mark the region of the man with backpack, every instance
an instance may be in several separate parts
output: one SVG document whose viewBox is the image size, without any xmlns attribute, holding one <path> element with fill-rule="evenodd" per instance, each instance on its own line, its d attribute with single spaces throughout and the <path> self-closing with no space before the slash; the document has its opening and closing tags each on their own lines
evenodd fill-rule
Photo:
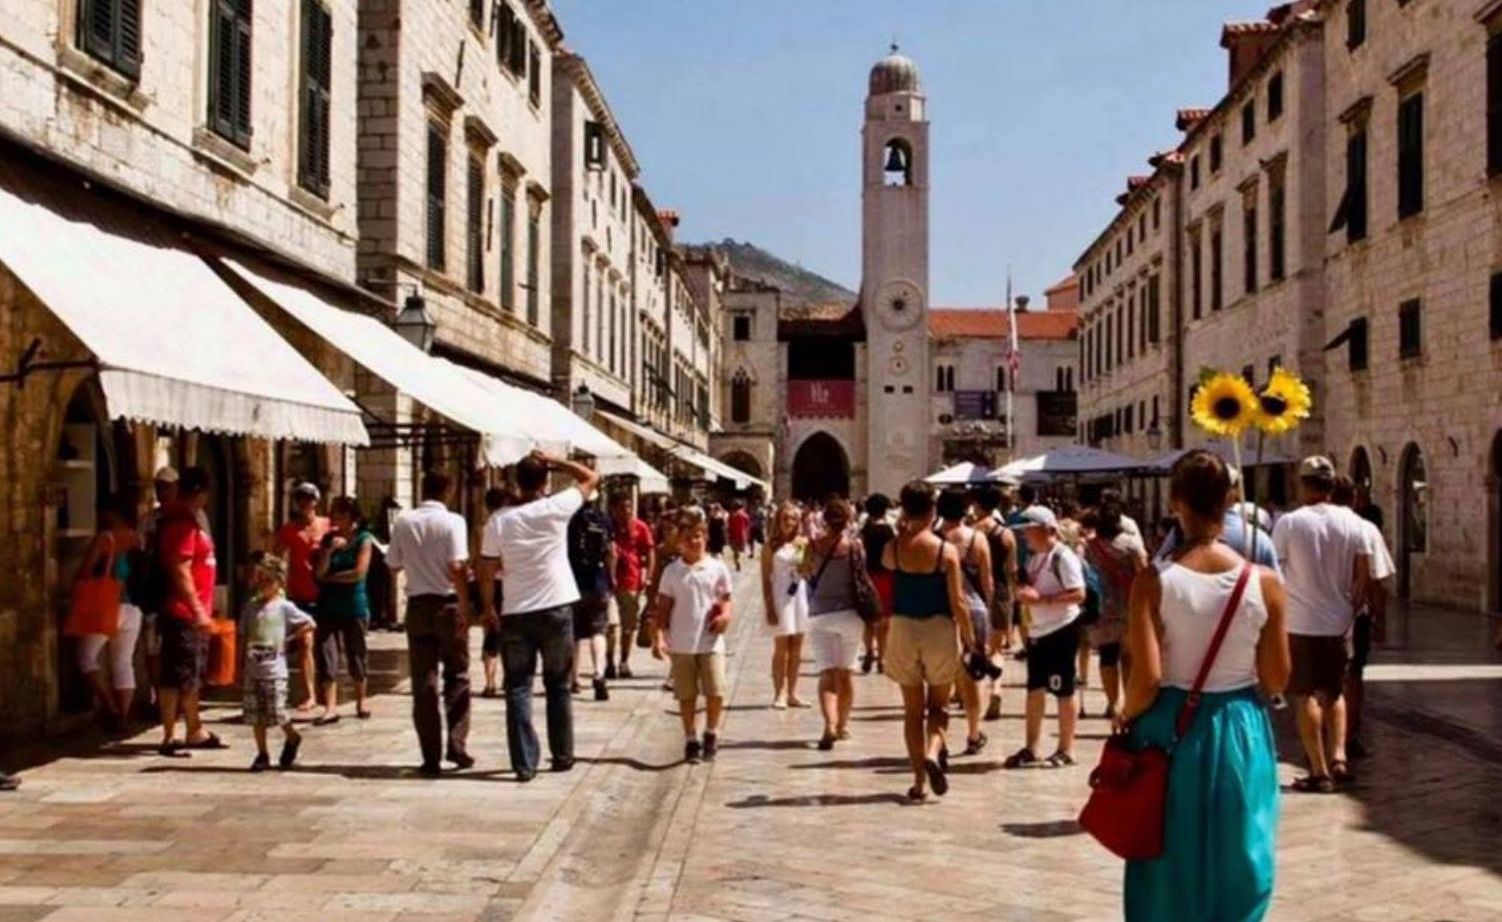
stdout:
<svg viewBox="0 0 1502 922">
<path fill-rule="evenodd" d="M 571 691 L 576 694 L 581 691 L 579 675 L 586 651 L 591 659 L 594 700 L 606 701 L 610 698 L 606 682 L 607 646 L 606 634 L 611 620 L 611 609 L 615 604 L 613 585 L 616 552 L 611 521 L 597 500 L 586 503 L 569 521 L 567 536 L 568 559 L 580 596 L 574 610 L 574 634 L 577 647 L 572 674 Z"/>
</svg>

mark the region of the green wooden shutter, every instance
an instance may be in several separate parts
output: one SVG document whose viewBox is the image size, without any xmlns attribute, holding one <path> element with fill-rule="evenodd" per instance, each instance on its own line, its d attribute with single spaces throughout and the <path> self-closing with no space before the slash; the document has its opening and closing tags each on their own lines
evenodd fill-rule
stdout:
<svg viewBox="0 0 1502 922">
<path fill-rule="evenodd" d="M 466 227 L 467 251 L 467 283 L 471 292 L 482 292 L 484 287 L 483 250 L 484 189 L 484 172 L 483 161 L 473 156 L 469 159 L 467 179 L 467 204 Z"/>
<path fill-rule="evenodd" d="M 252 0 L 214 0 L 211 10 L 209 123 L 213 131 L 243 147 L 248 147 L 251 135 L 252 37 L 251 22 Z"/>
<path fill-rule="evenodd" d="M 428 127 L 427 154 L 427 267 L 440 271 L 445 268 L 446 258 L 445 236 L 446 218 L 445 212 L 447 140 L 444 127 L 432 122 Z"/>
<path fill-rule="evenodd" d="M 515 222 L 516 193 L 514 187 L 508 186 L 503 189 L 500 208 L 500 266 L 499 279 L 500 291 L 499 300 L 502 307 L 507 310 L 515 310 L 514 290 L 515 286 L 514 272 Z"/>
<path fill-rule="evenodd" d="M 330 13 L 320 0 L 303 0 L 303 47 L 299 150 L 299 184 L 320 195 L 327 195 L 330 183 L 331 68 L 332 21 Z"/>
<path fill-rule="evenodd" d="M 527 319 L 534 327 L 540 323 L 539 303 L 540 225 L 540 214 L 535 210 L 529 215 L 528 230 L 527 297 Z"/>
<path fill-rule="evenodd" d="M 238 0 L 235 27 L 235 139 L 243 146 L 248 146 L 251 138 L 251 125 L 253 70 L 252 0 Z"/>
</svg>

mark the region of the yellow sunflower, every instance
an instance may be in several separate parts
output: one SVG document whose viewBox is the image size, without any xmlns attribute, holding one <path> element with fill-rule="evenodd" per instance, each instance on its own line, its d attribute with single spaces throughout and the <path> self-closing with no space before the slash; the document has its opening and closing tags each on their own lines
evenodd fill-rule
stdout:
<svg viewBox="0 0 1502 922">
<path fill-rule="evenodd" d="M 1280 367 L 1276 367 L 1268 383 L 1258 395 L 1260 413 L 1257 425 L 1268 435 L 1280 435 L 1289 431 L 1310 415 L 1312 404 L 1312 396 L 1309 388 L 1300 378 Z"/>
<path fill-rule="evenodd" d="M 1236 374 L 1216 373 L 1205 378 L 1195 395 L 1191 407 L 1193 421 L 1201 428 L 1212 435 L 1235 438 L 1245 429 L 1256 424 L 1260 412 L 1257 396 L 1245 379 Z"/>
</svg>

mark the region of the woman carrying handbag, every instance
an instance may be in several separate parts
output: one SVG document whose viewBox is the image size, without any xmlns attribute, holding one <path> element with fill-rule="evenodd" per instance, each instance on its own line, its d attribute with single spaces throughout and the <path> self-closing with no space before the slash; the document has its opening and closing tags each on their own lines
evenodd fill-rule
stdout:
<svg viewBox="0 0 1502 922">
<path fill-rule="evenodd" d="M 1132 589 L 1128 641 L 1133 664 L 1118 729 L 1127 733 L 1128 751 L 1167 753 L 1166 798 L 1161 810 L 1161 854 L 1127 861 L 1123 913 L 1128 922 L 1187 920 L 1255 922 L 1265 916 L 1272 898 L 1278 799 L 1275 744 L 1265 699 L 1284 690 L 1291 668 L 1284 621 L 1285 595 L 1277 575 L 1252 565 L 1217 540 L 1231 489 L 1226 464 L 1212 452 L 1190 451 L 1174 465 L 1169 499 L 1186 537 L 1174 557 L 1142 572 Z M 1157 817 L 1131 817 L 1141 825 L 1158 822 Z M 1098 776 L 1112 757 L 1109 745 Z"/>
<path fill-rule="evenodd" d="M 137 505 L 128 497 L 114 497 L 110 507 L 101 511 L 100 528 L 81 562 L 72 587 L 70 610 L 62 633 L 76 638 L 78 665 L 93 690 L 97 710 L 106 728 L 117 732 L 127 730 L 136 684 L 134 653 L 142 625 L 142 613 L 129 595 L 133 566 L 138 565 L 139 547 Z M 109 680 L 103 676 L 101 654 L 109 648 Z"/>
</svg>

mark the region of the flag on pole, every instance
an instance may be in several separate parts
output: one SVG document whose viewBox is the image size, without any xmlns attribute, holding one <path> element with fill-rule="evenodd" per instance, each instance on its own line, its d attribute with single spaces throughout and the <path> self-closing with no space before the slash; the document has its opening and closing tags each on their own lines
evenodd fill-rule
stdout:
<svg viewBox="0 0 1502 922">
<path fill-rule="evenodd" d="M 1006 392 L 1006 437 L 1009 459 L 1015 444 L 1014 394 L 1020 367 L 1015 310 L 1013 299 L 1010 267 L 1008 267 L 1006 287 L 1006 308 L 1008 319 L 1008 378 Z"/>
</svg>

